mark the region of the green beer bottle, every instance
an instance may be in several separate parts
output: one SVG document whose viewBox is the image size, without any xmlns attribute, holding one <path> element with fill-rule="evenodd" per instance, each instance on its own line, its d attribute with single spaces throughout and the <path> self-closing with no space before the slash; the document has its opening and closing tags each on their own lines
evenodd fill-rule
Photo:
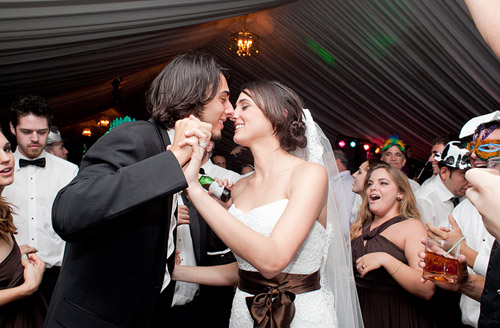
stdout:
<svg viewBox="0 0 500 328">
<path fill-rule="evenodd" d="M 212 178 L 208 176 L 203 174 L 202 172 L 199 173 L 202 173 L 201 177 L 200 176 L 199 181 L 203 188 L 207 190 L 212 192 L 215 196 L 224 202 L 227 202 L 231 197 L 231 191 L 223 186 L 221 186 Z"/>
</svg>

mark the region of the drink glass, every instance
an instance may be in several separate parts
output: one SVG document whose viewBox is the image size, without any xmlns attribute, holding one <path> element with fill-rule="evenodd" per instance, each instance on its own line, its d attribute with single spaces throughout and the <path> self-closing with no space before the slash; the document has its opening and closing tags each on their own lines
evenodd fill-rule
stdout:
<svg viewBox="0 0 500 328">
<path fill-rule="evenodd" d="M 500 157 L 492 157 L 488 159 L 487 163 L 487 167 L 493 169 L 495 169 L 500 172 Z"/>
<path fill-rule="evenodd" d="M 426 255 L 424 260 L 425 264 L 423 271 L 423 277 L 426 279 L 441 281 L 449 283 L 456 283 L 457 279 L 459 249 L 460 245 L 456 245 L 451 251 L 449 251 L 455 244 L 455 242 L 444 240 L 440 240 L 429 238 L 427 238 L 425 250 Z"/>
</svg>

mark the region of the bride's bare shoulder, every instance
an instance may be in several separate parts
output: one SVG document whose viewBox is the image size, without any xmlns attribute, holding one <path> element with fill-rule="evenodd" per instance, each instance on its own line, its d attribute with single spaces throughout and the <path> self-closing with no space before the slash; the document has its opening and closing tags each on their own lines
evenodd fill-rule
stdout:
<svg viewBox="0 0 500 328">
<path fill-rule="evenodd" d="M 295 170 L 294 174 L 306 175 L 311 176 L 317 176 L 321 178 L 327 178 L 327 174 L 326 170 L 322 165 L 310 162 L 305 161 L 301 159 L 299 160 L 302 161 L 301 165 L 298 165 Z"/>
</svg>

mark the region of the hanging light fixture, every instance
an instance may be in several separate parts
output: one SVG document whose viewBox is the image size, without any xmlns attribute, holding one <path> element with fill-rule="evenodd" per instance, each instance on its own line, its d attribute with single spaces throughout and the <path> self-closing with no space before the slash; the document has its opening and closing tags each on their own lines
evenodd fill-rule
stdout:
<svg viewBox="0 0 500 328">
<path fill-rule="evenodd" d="M 233 53 L 241 57 L 249 57 L 253 54 L 259 54 L 259 36 L 251 32 L 246 29 L 246 18 L 245 16 L 244 26 L 244 30 L 231 34 L 229 38 L 229 50 Z"/>
<path fill-rule="evenodd" d="M 82 135 L 88 137 L 90 137 L 92 134 L 92 132 L 90 128 L 84 128 L 82 131 Z"/>
<path fill-rule="evenodd" d="M 109 119 L 107 117 L 103 117 L 97 122 L 97 126 L 101 127 L 105 127 L 105 128 L 109 127 L 110 123 Z"/>
</svg>

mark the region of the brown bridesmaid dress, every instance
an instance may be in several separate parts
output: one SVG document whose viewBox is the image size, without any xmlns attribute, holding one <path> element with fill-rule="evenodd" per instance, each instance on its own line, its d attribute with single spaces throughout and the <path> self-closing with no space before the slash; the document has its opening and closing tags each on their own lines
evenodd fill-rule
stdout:
<svg viewBox="0 0 500 328">
<path fill-rule="evenodd" d="M 0 327 L 5 328 L 35 328 L 42 327 L 47 310 L 47 305 L 39 289 L 32 295 L 28 297 L 12 302 L 0 307 Z M 21 254 L 18 246 L 13 236 L 14 245 L 10 253 L 0 264 L 0 289 L 5 289 L 15 287 L 21 285 L 24 281 L 23 273 L 24 269 L 21 263 Z"/>
<path fill-rule="evenodd" d="M 357 290 L 365 328 L 411 328 L 438 327 L 429 316 L 428 302 L 411 294 L 398 284 L 384 268 L 373 270 L 362 277 L 356 269 L 355 260 L 366 254 L 376 252 L 386 252 L 405 264 L 409 264 L 403 250 L 384 237 L 379 234 L 392 225 L 407 219 L 398 215 L 370 231 L 370 223 L 363 226 L 362 235 L 352 241 L 352 250 L 354 270 Z"/>
</svg>

